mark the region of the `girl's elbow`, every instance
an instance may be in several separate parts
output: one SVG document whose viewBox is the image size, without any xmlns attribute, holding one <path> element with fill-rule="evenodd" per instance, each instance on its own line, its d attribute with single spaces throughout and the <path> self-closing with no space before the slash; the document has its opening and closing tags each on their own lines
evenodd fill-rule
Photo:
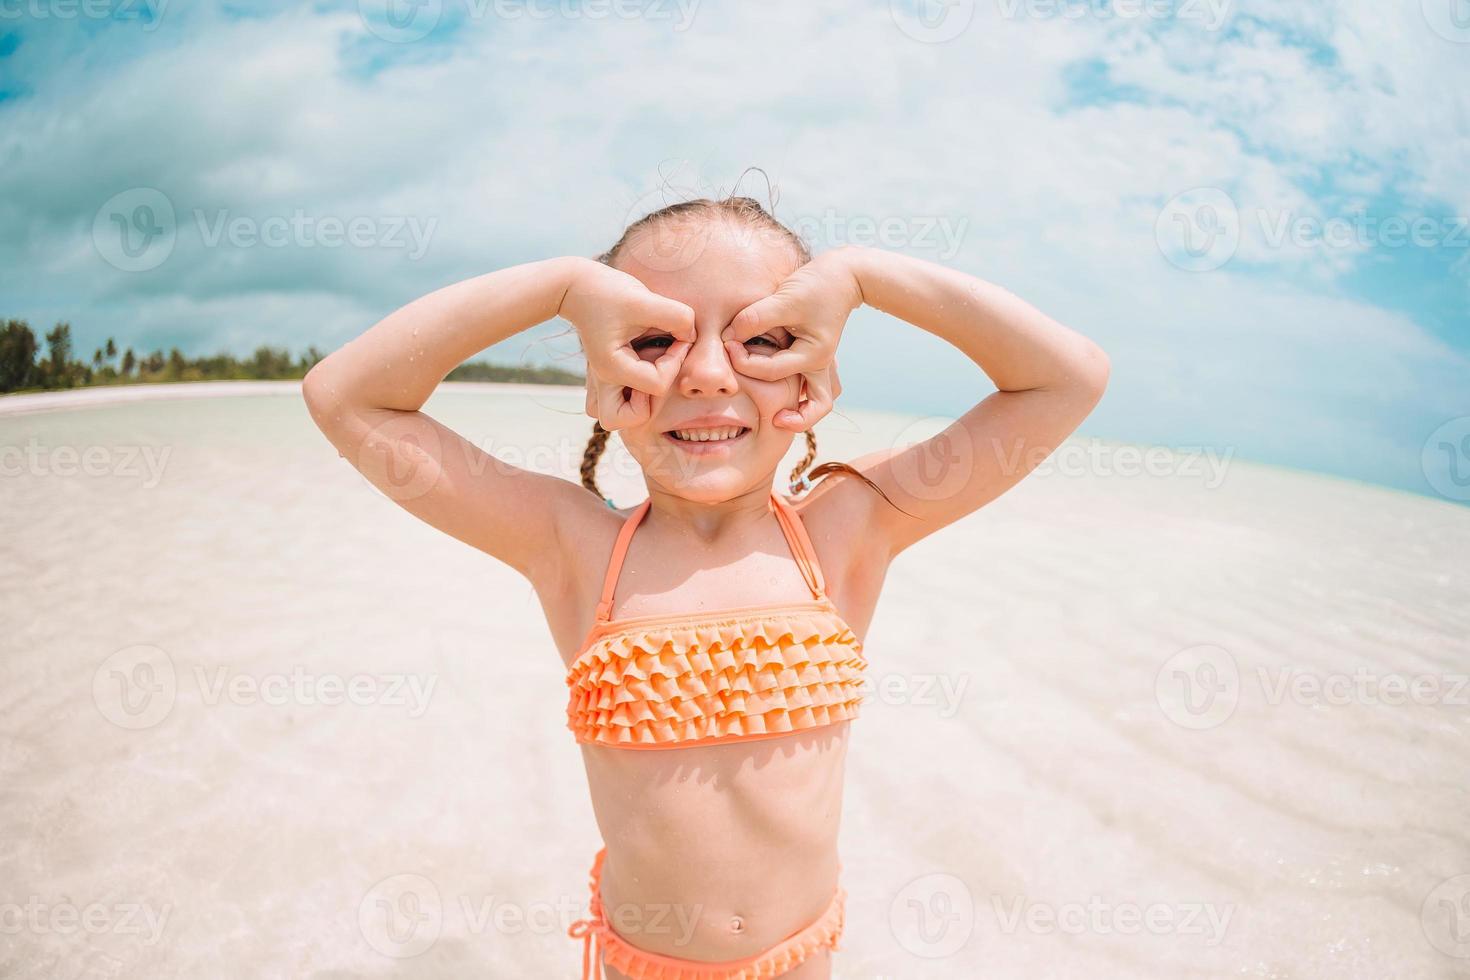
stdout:
<svg viewBox="0 0 1470 980">
<path fill-rule="evenodd" d="M 1095 343 L 1088 341 L 1082 354 L 1079 375 L 1084 386 L 1100 398 L 1107 386 L 1111 371 L 1110 359 L 1104 350 Z"/>
<path fill-rule="evenodd" d="M 321 360 L 311 367 L 302 379 L 301 388 L 301 396 L 314 417 L 325 407 L 330 399 L 332 390 L 326 379 L 325 360 Z"/>
<path fill-rule="evenodd" d="M 313 420 L 324 432 L 328 432 L 329 422 L 340 421 L 348 402 L 344 397 L 344 386 L 334 364 L 328 358 L 318 362 L 310 368 L 301 381 L 301 396 Z"/>
</svg>

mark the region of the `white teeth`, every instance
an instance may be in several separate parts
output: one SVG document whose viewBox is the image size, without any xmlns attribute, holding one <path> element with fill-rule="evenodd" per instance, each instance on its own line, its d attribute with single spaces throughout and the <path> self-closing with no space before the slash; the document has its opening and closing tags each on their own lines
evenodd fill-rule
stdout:
<svg viewBox="0 0 1470 980">
<path fill-rule="evenodd" d="M 725 440 L 737 437 L 744 429 L 735 425 L 726 427 L 682 430 L 674 430 L 673 435 L 677 438 L 684 441 L 697 441 L 701 442 Z"/>
</svg>

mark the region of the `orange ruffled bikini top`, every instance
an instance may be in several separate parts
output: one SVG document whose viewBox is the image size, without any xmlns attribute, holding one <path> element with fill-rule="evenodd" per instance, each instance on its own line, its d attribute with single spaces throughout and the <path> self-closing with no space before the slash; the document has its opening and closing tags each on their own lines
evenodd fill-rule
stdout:
<svg viewBox="0 0 1470 980">
<path fill-rule="evenodd" d="M 593 627 L 565 678 L 569 688 L 568 725 L 578 742 L 633 749 L 657 749 L 775 737 L 857 718 L 865 667 L 861 644 L 826 595 L 819 563 L 798 513 L 773 490 L 768 503 L 814 597 L 808 602 L 754 606 L 679 615 L 666 614 L 610 620 L 614 590 L 633 533 L 652 503 L 646 499 L 624 522 L 611 555 Z"/>
</svg>

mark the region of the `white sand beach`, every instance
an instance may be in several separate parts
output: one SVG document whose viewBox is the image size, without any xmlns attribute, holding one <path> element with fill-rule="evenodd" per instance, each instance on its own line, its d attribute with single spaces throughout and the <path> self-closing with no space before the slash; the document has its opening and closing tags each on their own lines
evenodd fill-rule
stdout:
<svg viewBox="0 0 1470 980">
<path fill-rule="evenodd" d="M 848 925 L 834 976 L 856 978 L 1450 978 L 1470 975 L 1470 507 L 1237 460 L 1159 455 L 1139 474 L 1134 449 L 1082 437 L 1006 496 L 898 557 L 864 643 L 875 685 L 852 734 L 841 842 Z M 0 976 L 20 978 L 575 978 L 582 949 L 564 930 L 585 908 L 588 863 L 598 843 L 578 749 L 565 728 L 563 672 L 530 585 L 505 566 L 421 524 L 371 488 L 315 430 L 293 384 L 147 392 L 120 388 L 0 402 Z M 439 391 L 426 409 L 497 456 L 573 479 L 590 428 L 580 389 L 465 384 Z M 819 460 L 846 459 L 937 428 L 911 418 L 841 407 L 818 426 Z M 636 471 L 613 439 L 599 479 L 621 507 L 643 497 Z"/>
</svg>

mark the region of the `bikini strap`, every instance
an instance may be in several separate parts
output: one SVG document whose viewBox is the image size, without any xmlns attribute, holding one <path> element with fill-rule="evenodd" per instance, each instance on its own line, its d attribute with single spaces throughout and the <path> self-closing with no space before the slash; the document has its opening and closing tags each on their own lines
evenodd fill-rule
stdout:
<svg viewBox="0 0 1470 980">
<path fill-rule="evenodd" d="M 814 597 L 820 599 L 824 597 L 824 580 L 814 549 L 806 532 L 803 521 L 793 507 L 772 490 L 769 500 L 769 506 L 776 516 L 789 547 Z M 616 585 L 634 532 L 651 506 L 651 498 L 647 498 L 633 511 L 622 525 L 607 566 L 600 600 L 596 608 L 595 619 L 598 624 L 610 621 Z"/>
<path fill-rule="evenodd" d="M 626 519 L 619 532 L 606 570 L 602 592 L 595 614 L 596 622 L 604 623 L 610 620 L 614 594 L 622 566 L 634 531 L 651 505 L 651 498 L 647 498 Z"/>
<path fill-rule="evenodd" d="M 818 599 L 824 598 L 824 581 L 817 557 L 801 518 L 793 506 L 773 490 L 770 496 L 770 505 L 777 517 L 787 541 L 809 587 Z"/>
</svg>

